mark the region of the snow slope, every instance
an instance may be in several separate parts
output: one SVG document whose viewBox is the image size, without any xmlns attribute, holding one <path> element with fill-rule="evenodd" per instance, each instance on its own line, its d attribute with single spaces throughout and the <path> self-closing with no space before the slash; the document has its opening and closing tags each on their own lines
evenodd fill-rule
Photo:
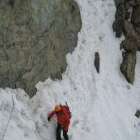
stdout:
<svg viewBox="0 0 140 140">
<path fill-rule="evenodd" d="M 56 125 L 55 121 L 47 122 L 47 115 L 50 110 L 52 110 L 56 103 L 68 103 L 72 112 L 72 120 L 69 132 L 70 138 L 72 140 L 140 140 L 140 120 L 134 116 L 136 109 L 140 109 L 140 54 L 138 54 L 138 59 L 136 67 L 136 78 L 134 86 L 128 84 L 120 72 L 119 67 L 122 59 L 120 50 L 119 49 L 120 40 L 116 39 L 112 30 L 112 23 L 114 19 L 115 9 L 113 0 L 76 0 L 78 3 L 80 8 L 83 24 L 81 32 L 79 34 L 79 38 L 77 47 L 73 53 L 67 55 L 67 60 L 68 66 L 66 71 L 63 75 L 62 81 L 53 81 L 48 79 L 44 82 L 37 83 L 38 92 L 36 96 L 31 100 L 27 98 L 22 90 L 14 90 L 8 89 L 4 90 L 0 89 L 0 119 L 2 123 L 0 123 L 0 140 L 41 140 L 54 140 L 55 126 Z M 97 50 L 100 54 L 101 60 L 101 70 L 100 74 L 97 74 L 94 66 L 94 54 Z"/>
</svg>

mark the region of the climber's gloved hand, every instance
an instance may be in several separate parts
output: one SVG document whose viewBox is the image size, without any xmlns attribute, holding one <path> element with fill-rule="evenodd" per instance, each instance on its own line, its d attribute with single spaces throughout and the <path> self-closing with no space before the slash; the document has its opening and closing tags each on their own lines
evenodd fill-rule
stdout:
<svg viewBox="0 0 140 140">
<path fill-rule="evenodd" d="M 48 117 L 48 121 L 50 121 L 50 119 L 52 118 Z"/>
</svg>

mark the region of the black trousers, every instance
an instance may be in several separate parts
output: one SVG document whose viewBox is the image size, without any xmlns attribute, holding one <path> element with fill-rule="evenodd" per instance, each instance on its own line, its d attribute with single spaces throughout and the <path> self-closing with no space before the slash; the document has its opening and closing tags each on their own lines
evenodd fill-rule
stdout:
<svg viewBox="0 0 140 140">
<path fill-rule="evenodd" d="M 60 124 L 57 124 L 56 133 L 56 140 L 62 140 L 61 137 L 61 133 L 63 130 L 63 136 L 65 140 L 69 140 L 69 138 L 67 132 L 62 128 Z"/>
</svg>

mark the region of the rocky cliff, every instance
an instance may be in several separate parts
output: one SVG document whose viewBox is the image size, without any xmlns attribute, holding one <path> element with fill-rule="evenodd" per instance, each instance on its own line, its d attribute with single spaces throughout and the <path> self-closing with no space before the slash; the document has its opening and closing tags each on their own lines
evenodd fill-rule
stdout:
<svg viewBox="0 0 140 140">
<path fill-rule="evenodd" d="M 80 12 L 78 7 L 76 3 L 72 0 L 0 0 L 0 87 L 22 88 L 32 97 L 36 92 L 35 85 L 40 81 L 42 81 L 50 77 L 53 79 L 61 79 L 61 73 L 65 71 L 66 67 L 66 54 L 73 51 L 77 43 L 77 35 L 81 28 L 81 21 Z"/>
<path fill-rule="evenodd" d="M 123 73 L 127 80 L 129 82 L 133 84 L 135 77 L 135 73 L 136 57 L 136 53 L 139 49 L 140 51 L 140 0 L 115 0 L 116 7 L 116 11 L 115 20 L 113 24 L 113 30 L 115 31 L 116 35 L 116 37 L 121 37 L 122 34 L 124 34 L 125 38 L 126 39 L 122 41 L 121 45 L 121 49 L 123 49 L 122 56 L 123 54 L 123 60 L 120 68 L 122 73 Z"/>
</svg>

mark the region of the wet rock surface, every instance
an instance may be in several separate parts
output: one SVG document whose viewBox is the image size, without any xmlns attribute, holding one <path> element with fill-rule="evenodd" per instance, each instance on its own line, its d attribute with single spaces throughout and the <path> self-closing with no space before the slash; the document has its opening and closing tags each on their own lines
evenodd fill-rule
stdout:
<svg viewBox="0 0 140 140">
<path fill-rule="evenodd" d="M 65 56 L 68 53 L 73 51 L 77 44 L 77 35 L 81 28 L 81 21 L 80 12 L 77 4 L 72 0 L 17 0 L 0 0 L 0 80 L 0 87 L 21 88 L 25 90 L 32 97 L 36 92 L 35 86 L 39 81 L 43 81 L 49 77 L 53 79 L 60 79 L 62 78 L 61 74 L 65 71 L 67 65 Z"/>
<path fill-rule="evenodd" d="M 136 57 L 136 53 L 139 49 L 140 51 L 140 0 L 115 0 L 116 8 L 115 20 L 113 24 L 113 29 L 115 33 L 116 37 L 121 37 L 123 33 L 124 37 L 125 35 L 125 40 L 122 41 L 121 45 L 121 49 L 123 49 L 123 61 L 120 68 L 121 68 L 121 72 L 123 73 L 126 78 L 128 82 L 133 84 L 135 77 L 135 73 Z"/>
</svg>

